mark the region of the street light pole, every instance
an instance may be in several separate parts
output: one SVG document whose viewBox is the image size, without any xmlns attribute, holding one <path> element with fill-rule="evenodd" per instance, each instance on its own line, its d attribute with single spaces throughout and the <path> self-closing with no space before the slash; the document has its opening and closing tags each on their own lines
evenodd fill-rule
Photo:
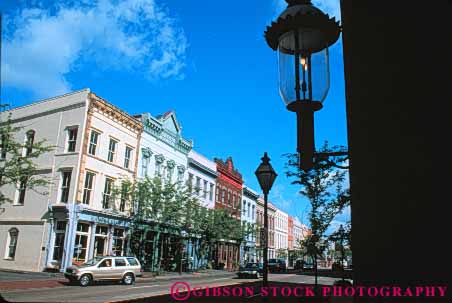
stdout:
<svg viewBox="0 0 452 303">
<path fill-rule="evenodd" d="M 264 265 L 263 270 L 263 285 L 264 287 L 268 286 L 268 193 L 264 191 L 264 244 L 264 252 L 263 261 Z"/>
<path fill-rule="evenodd" d="M 341 260 L 342 276 L 342 280 L 344 280 L 345 269 L 344 266 L 344 243 L 343 245 L 344 239 L 344 229 L 342 223 L 339 228 L 340 241 L 341 249 Z"/>
<path fill-rule="evenodd" d="M 262 162 L 259 166 L 255 172 L 259 183 L 264 195 L 264 231 L 262 237 L 264 247 L 263 252 L 264 256 L 263 257 L 264 264 L 263 265 L 263 285 L 264 287 L 268 286 L 268 211 L 268 194 L 272 186 L 277 175 L 269 162 L 270 159 L 265 151 L 264 156 L 261 158 Z"/>
</svg>

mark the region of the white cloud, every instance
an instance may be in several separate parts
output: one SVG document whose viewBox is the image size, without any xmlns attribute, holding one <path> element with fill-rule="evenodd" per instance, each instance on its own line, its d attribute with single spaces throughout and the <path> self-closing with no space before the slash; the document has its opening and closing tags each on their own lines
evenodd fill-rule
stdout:
<svg viewBox="0 0 452 303">
<path fill-rule="evenodd" d="M 96 69 L 118 69 L 141 73 L 151 80 L 174 78 L 183 78 L 183 71 L 188 44 L 184 31 L 162 6 L 156 4 L 155 0 L 101 0 L 88 2 L 80 0 L 70 5 L 61 5 L 50 8 L 37 7 L 20 9 L 13 15 L 6 16 L 5 39 L 3 50 L 3 78 L 7 86 L 31 90 L 36 96 L 43 97 L 67 92 L 72 88 L 66 77 L 70 72 L 76 70 L 80 64 L 94 64 Z"/>
</svg>

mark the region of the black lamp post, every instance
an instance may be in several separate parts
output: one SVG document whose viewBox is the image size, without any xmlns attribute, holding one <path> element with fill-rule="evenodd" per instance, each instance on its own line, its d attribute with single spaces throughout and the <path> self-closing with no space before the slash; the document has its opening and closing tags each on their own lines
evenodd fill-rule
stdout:
<svg viewBox="0 0 452 303">
<path fill-rule="evenodd" d="M 268 26 L 265 32 L 265 37 L 268 44 L 272 49 L 278 52 L 279 72 L 279 92 L 286 105 L 288 110 L 297 113 L 297 151 L 299 155 L 299 163 L 301 169 L 308 170 L 312 168 L 315 148 L 314 141 L 314 112 L 320 110 L 328 92 L 330 84 L 329 79 L 329 66 L 328 47 L 332 45 L 338 40 L 341 29 L 335 18 L 331 18 L 313 5 L 310 0 L 286 0 L 288 7 L 281 14 L 275 22 Z"/>
<path fill-rule="evenodd" d="M 263 286 L 268 286 L 268 215 L 267 211 L 268 207 L 268 194 L 272 186 L 277 175 L 269 162 L 270 158 L 268 156 L 266 151 L 263 158 L 261 158 L 262 162 L 259 166 L 255 172 L 259 183 L 264 195 L 264 230 L 261 237 L 262 239 L 264 249 L 263 252 Z"/>
<path fill-rule="evenodd" d="M 340 239 L 341 253 L 341 263 L 342 271 L 344 271 L 344 237 L 345 231 L 342 224 L 341 224 L 338 230 L 339 235 Z"/>
</svg>

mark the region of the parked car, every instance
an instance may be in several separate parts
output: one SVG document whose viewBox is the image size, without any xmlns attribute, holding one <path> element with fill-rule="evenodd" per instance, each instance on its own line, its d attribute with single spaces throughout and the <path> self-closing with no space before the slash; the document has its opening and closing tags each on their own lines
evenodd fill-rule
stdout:
<svg viewBox="0 0 452 303">
<path fill-rule="evenodd" d="M 247 263 L 243 268 L 242 266 L 238 272 L 237 271 L 238 278 L 251 277 L 259 278 L 263 276 L 263 264 L 261 263 Z"/>
<path fill-rule="evenodd" d="M 287 267 L 286 268 L 286 263 L 284 259 L 269 259 L 268 264 L 268 268 L 270 272 L 278 272 L 285 271 Z"/>
<path fill-rule="evenodd" d="M 314 268 L 314 264 L 310 262 L 308 263 L 309 262 L 304 262 L 302 266 L 302 270 L 313 270 Z"/>
<path fill-rule="evenodd" d="M 305 261 L 301 259 L 297 259 L 295 262 L 294 267 L 295 270 L 298 270 L 303 269 L 303 265 Z"/>
<path fill-rule="evenodd" d="M 332 271 L 342 271 L 343 269 L 343 267 L 341 263 L 339 262 L 334 262 L 332 265 Z"/>
<path fill-rule="evenodd" d="M 63 275 L 72 283 L 78 282 L 79 286 L 87 286 L 96 281 L 105 280 L 115 280 L 122 281 L 124 284 L 129 285 L 134 283 L 136 277 L 142 275 L 142 268 L 140 263 L 135 257 L 111 256 L 103 256 L 99 257 L 96 257 L 80 265 L 69 266 Z"/>
</svg>

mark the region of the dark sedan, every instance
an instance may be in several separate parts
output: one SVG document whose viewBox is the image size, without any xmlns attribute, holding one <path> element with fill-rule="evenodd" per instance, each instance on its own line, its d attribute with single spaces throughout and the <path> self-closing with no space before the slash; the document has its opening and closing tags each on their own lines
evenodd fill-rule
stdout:
<svg viewBox="0 0 452 303">
<path fill-rule="evenodd" d="M 286 263 L 284 259 L 269 259 L 268 264 L 269 273 L 270 272 L 282 272 L 286 270 Z"/>
<path fill-rule="evenodd" d="M 259 278 L 263 276 L 263 264 L 261 263 L 247 263 L 245 266 L 240 268 L 239 272 L 237 272 L 238 277 L 241 278 L 250 277 Z"/>
</svg>

